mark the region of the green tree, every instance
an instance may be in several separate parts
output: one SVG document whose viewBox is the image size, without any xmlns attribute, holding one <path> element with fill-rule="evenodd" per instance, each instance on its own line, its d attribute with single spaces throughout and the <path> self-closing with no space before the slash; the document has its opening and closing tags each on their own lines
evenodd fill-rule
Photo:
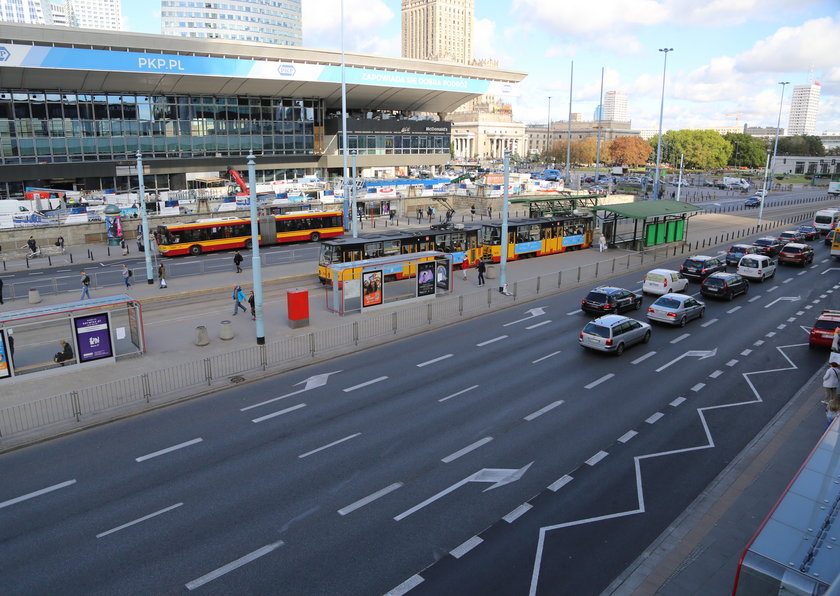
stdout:
<svg viewBox="0 0 840 596">
<path fill-rule="evenodd" d="M 701 169 L 705 170 L 722 168 L 728 161 L 733 150 L 733 146 L 716 131 L 706 130 L 679 130 L 666 132 L 662 138 L 662 147 L 661 162 L 675 165 L 680 163 L 680 155 L 684 155 L 685 167 L 691 169 Z M 650 142 L 654 152 L 656 151 L 657 137 L 653 137 Z"/>
<path fill-rule="evenodd" d="M 801 135 L 791 136 L 779 137 L 778 142 L 777 155 L 819 156 L 825 156 L 825 149 L 820 138 L 816 136 Z"/>
<path fill-rule="evenodd" d="M 732 146 L 733 150 L 728 162 L 729 166 L 741 166 L 753 168 L 759 168 L 764 166 L 768 148 L 766 140 L 746 134 L 736 133 L 729 133 L 723 136 Z"/>
</svg>

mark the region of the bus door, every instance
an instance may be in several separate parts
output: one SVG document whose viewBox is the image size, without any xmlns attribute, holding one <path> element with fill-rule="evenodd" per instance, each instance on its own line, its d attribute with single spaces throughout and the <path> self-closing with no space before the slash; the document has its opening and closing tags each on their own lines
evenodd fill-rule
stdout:
<svg viewBox="0 0 840 596">
<path fill-rule="evenodd" d="M 260 216 L 258 223 L 259 232 L 260 236 L 259 241 L 260 246 L 268 246 L 277 244 L 276 221 L 274 216 Z"/>
</svg>

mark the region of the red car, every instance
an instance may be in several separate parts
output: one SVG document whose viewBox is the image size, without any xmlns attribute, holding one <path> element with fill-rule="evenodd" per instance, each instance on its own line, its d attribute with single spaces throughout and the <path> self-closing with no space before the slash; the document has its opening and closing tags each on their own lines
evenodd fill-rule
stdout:
<svg viewBox="0 0 840 596">
<path fill-rule="evenodd" d="M 840 326 L 840 310 L 835 310 L 825 309 L 820 315 L 814 325 L 809 334 L 809 347 L 825 347 L 830 348 L 833 340 L 835 330 Z"/>
</svg>

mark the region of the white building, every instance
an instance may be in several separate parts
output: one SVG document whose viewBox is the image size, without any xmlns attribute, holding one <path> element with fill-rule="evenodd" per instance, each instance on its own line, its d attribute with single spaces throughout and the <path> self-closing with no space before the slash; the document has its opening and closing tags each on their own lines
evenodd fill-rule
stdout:
<svg viewBox="0 0 840 596">
<path fill-rule="evenodd" d="M 814 135 L 816 128 L 816 121 L 819 105 L 821 87 L 819 81 L 812 84 L 800 85 L 795 86 L 793 90 L 788 128 L 788 135 Z"/>
<path fill-rule="evenodd" d="M 122 30 L 121 0 L 66 0 L 66 16 L 71 27 L 116 31 Z"/>
<path fill-rule="evenodd" d="M 302 27 L 301 0 L 227 0 L 223 3 L 211 2 L 197 2 L 181 0 L 161 0 L 161 30 L 164 35 L 209 39 L 217 39 L 264 43 L 287 46 L 300 46 L 302 42 Z"/>
<path fill-rule="evenodd" d="M 402 28 L 401 45 L 403 57 L 425 60 L 469 64 L 473 58 L 473 38 L 474 0 L 402 0 Z"/>
<path fill-rule="evenodd" d="M 50 2 L 52 20 L 52 24 L 58 26 L 70 26 L 70 21 L 67 5 L 63 3 Z"/>
<path fill-rule="evenodd" d="M 34 24 L 52 24 L 50 13 L 50 2 L 47 0 L 0 0 L 0 21 L 17 23 Z"/>
<path fill-rule="evenodd" d="M 503 159 L 505 150 L 509 150 L 514 154 L 525 156 L 529 153 L 528 138 L 525 132 L 526 127 L 524 123 L 512 121 L 511 114 L 473 112 L 458 114 L 457 120 L 453 119 L 452 128 L 452 146 L 454 157 L 461 159 Z"/>
<path fill-rule="evenodd" d="M 621 122 L 629 122 L 630 120 L 628 109 L 627 96 L 623 92 L 612 90 L 606 92 L 604 99 L 602 119 Z"/>
</svg>

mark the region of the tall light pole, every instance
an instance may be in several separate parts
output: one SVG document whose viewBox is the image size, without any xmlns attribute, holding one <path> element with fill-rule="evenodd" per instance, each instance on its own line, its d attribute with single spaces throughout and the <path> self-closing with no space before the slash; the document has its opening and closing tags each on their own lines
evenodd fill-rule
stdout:
<svg viewBox="0 0 840 596">
<path fill-rule="evenodd" d="M 789 82 L 779 82 L 778 84 L 782 86 L 782 90 L 780 100 L 780 106 L 777 121 L 777 126 L 775 134 L 774 146 L 772 156 L 772 164 L 770 168 L 770 175 L 768 188 L 773 189 L 773 175 L 775 170 L 777 150 L 779 135 L 781 113 L 782 111 L 785 86 L 789 84 Z M 762 202 L 763 204 L 764 197 L 762 197 Z"/>
<path fill-rule="evenodd" d="M 257 207 L 255 163 L 255 157 L 252 150 L 247 157 L 249 196 L 250 217 L 253 285 L 254 284 L 256 344 L 261 345 L 265 344 L 263 309 L 262 275 L 261 268 L 259 238 L 259 223 Z"/>
<path fill-rule="evenodd" d="M 570 158 L 571 136 L 572 99 L 573 79 L 573 60 L 571 63 L 570 83 L 569 102 L 569 112 L 567 122 L 567 143 L 566 162 L 565 183 L 571 187 L 570 170 Z"/>
<path fill-rule="evenodd" d="M 603 114 L 603 91 L 604 67 L 602 67 L 600 88 L 599 97 L 599 102 L 597 110 L 598 119 L 597 128 L 596 156 L 595 173 L 595 184 L 599 185 L 599 171 L 601 148 L 601 134 Z"/>
<path fill-rule="evenodd" d="M 509 163 L 511 151 L 505 148 L 503 155 L 504 181 L 501 234 L 500 257 L 499 292 L 505 295 L 507 290 L 506 273 L 508 245 L 508 214 L 509 192 Z"/>
<path fill-rule="evenodd" d="M 342 114 L 342 135 L 343 189 L 343 208 L 344 224 L 345 230 L 349 229 L 350 223 L 348 211 L 349 211 L 348 182 L 348 149 L 347 126 L 346 85 L 344 43 L 344 0 L 341 0 L 340 10 L 341 30 L 340 34 L 341 52 L 341 92 Z"/>
<path fill-rule="evenodd" d="M 147 282 L 150 285 L 154 283 L 154 274 L 151 261 L 152 257 L 151 251 L 150 232 L 148 226 L 148 221 L 146 208 L 142 154 L 138 147 L 136 154 L 136 160 L 137 164 L 139 204 L 141 218 L 142 234 L 140 237 L 144 248 L 144 257 L 146 270 Z"/>
<path fill-rule="evenodd" d="M 659 124 L 657 145 L 656 162 L 656 170 L 654 176 L 654 199 L 659 199 L 659 183 L 660 173 L 661 153 L 662 131 L 662 126 L 664 106 L 665 79 L 667 63 L 667 53 L 673 51 L 673 48 L 663 48 L 658 50 L 664 53 L 664 60 L 662 86 Z"/>
<path fill-rule="evenodd" d="M 548 106 L 547 125 L 546 148 L 546 162 L 548 162 L 548 158 L 550 154 L 551 147 L 550 142 L 551 138 L 550 137 L 551 123 L 550 112 L 551 96 L 548 96 Z"/>
</svg>

